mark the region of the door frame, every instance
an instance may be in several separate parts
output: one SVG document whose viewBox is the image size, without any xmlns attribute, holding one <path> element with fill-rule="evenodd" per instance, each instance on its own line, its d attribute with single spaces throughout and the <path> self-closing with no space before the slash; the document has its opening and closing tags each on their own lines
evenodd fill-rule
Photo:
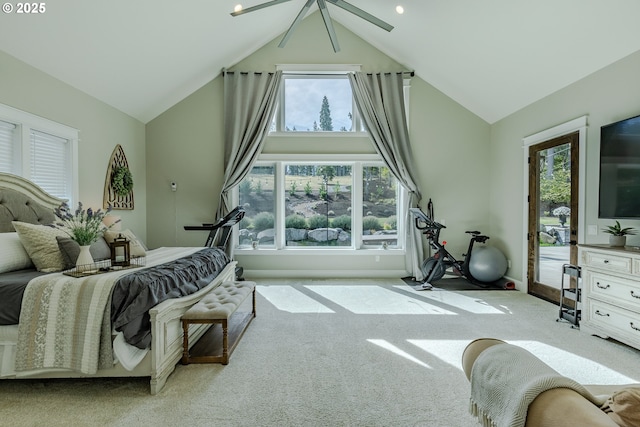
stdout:
<svg viewBox="0 0 640 427">
<path fill-rule="evenodd" d="M 579 210 L 578 206 L 579 198 L 578 190 L 579 182 L 579 132 L 574 132 L 551 139 L 545 142 L 529 146 L 529 201 L 528 232 L 527 273 L 528 293 L 533 295 L 556 303 L 560 302 L 561 296 L 560 283 L 546 283 L 531 276 L 542 268 L 540 256 L 541 249 L 539 244 L 540 218 L 540 184 L 541 174 L 539 156 L 541 152 L 566 145 L 570 146 L 570 168 L 571 179 L 570 188 L 571 198 L 569 206 L 571 210 L 569 224 L 569 258 L 564 262 L 574 265 L 578 264 L 577 231 L 579 227 L 578 214 Z M 532 176 L 536 176 L 537 182 L 531 180 Z"/>
<path fill-rule="evenodd" d="M 523 157 L 523 173 L 524 177 L 523 190 L 523 213 L 522 276 L 522 282 L 528 294 L 529 281 L 527 276 L 528 272 L 528 243 L 527 239 L 529 219 L 528 197 L 529 191 L 529 167 L 528 163 L 529 151 L 530 146 L 542 143 L 571 133 L 578 132 L 579 165 L 578 178 L 578 218 L 577 239 L 578 245 L 583 244 L 586 233 L 585 215 L 586 171 L 586 146 L 587 124 L 587 116 L 585 115 L 551 128 L 526 137 L 522 139 Z"/>
</svg>

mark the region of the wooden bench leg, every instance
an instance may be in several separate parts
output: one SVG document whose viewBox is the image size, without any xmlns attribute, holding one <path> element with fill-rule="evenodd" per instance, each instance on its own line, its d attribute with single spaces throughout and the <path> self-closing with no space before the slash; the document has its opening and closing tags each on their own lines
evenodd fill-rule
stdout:
<svg viewBox="0 0 640 427">
<path fill-rule="evenodd" d="M 183 349 L 182 364 L 187 365 L 185 364 L 189 364 L 189 353 L 188 334 L 189 326 L 187 321 L 183 320 L 182 322 L 183 332 Z"/>
<path fill-rule="evenodd" d="M 228 313 L 226 318 L 200 316 L 195 318 L 182 319 L 183 333 L 183 349 L 182 364 L 201 363 L 217 363 L 228 364 L 232 353 L 248 326 L 252 319 L 256 317 L 256 287 L 254 286 L 252 290 L 252 305 L 250 313 L 245 312 L 240 315 L 239 320 L 233 319 L 234 322 L 239 322 L 232 330 L 234 337 L 237 331 L 237 334 L 230 346 L 229 339 L 229 322 L 236 310 L 249 295 L 245 293 L 245 298 L 237 305 L 231 313 Z M 213 328 L 218 322 L 221 326 L 222 332 L 222 354 L 217 356 L 211 355 L 191 355 L 189 347 L 189 324 L 210 324 Z"/>
<path fill-rule="evenodd" d="M 253 288 L 252 297 L 252 303 L 253 305 L 252 310 L 252 314 L 255 319 L 256 315 L 256 287 Z"/>
<path fill-rule="evenodd" d="M 222 326 L 223 341 L 223 345 L 222 364 L 226 364 L 225 365 L 229 363 L 229 359 L 228 336 L 228 320 L 224 319 L 221 324 Z"/>
</svg>

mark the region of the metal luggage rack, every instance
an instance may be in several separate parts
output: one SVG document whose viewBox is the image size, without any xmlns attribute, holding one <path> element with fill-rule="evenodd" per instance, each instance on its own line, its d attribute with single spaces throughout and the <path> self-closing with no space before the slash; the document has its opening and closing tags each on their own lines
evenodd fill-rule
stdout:
<svg viewBox="0 0 640 427">
<path fill-rule="evenodd" d="M 581 270 L 579 266 L 568 264 L 563 264 L 562 269 L 562 277 L 560 293 L 559 314 L 557 321 L 565 320 L 571 323 L 571 328 L 578 328 L 581 317 Z M 568 285 L 565 285 L 565 277 L 569 278 Z"/>
</svg>

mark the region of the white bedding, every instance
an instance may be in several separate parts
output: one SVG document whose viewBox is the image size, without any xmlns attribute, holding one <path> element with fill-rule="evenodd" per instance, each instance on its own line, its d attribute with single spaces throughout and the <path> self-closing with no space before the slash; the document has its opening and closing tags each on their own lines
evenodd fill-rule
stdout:
<svg viewBox="0 0 640 427">
<path fill-rule="evenodd" d="M 13 232 L 14 233 L 0 233 L 0 273 L 8 272 L 23 269 L 31 268 L 33 264 L 22 244 L 17 233 Z"/>
<path fill-rule="evenodd" d="M 113 348 L 114 364 L 120 363 L 126 371 L 133 371 L 144 358 L 149 351 L 149 349 L 140 349 L 126 342 L 123 332 L 114 332 L 115 336 L 113 343 Z"/>
</svg>

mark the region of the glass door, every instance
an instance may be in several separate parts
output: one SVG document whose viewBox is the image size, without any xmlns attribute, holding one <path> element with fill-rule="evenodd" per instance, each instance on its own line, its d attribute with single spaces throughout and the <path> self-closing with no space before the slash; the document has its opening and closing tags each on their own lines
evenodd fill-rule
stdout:
<svg viewBox="0 0 640 427">
<path fill-rule="evenodd" d="M 560 290 L 562 282 L 562 264 L 577 264 L 578 196 L 578 152 L 579 146 L 578 132 L 570 134 L 534 145 L 529 148 L 529 189 L 528 254 L 527 276 L 529 293 L 557 303 L 560 299 Z"/>
</svg>

